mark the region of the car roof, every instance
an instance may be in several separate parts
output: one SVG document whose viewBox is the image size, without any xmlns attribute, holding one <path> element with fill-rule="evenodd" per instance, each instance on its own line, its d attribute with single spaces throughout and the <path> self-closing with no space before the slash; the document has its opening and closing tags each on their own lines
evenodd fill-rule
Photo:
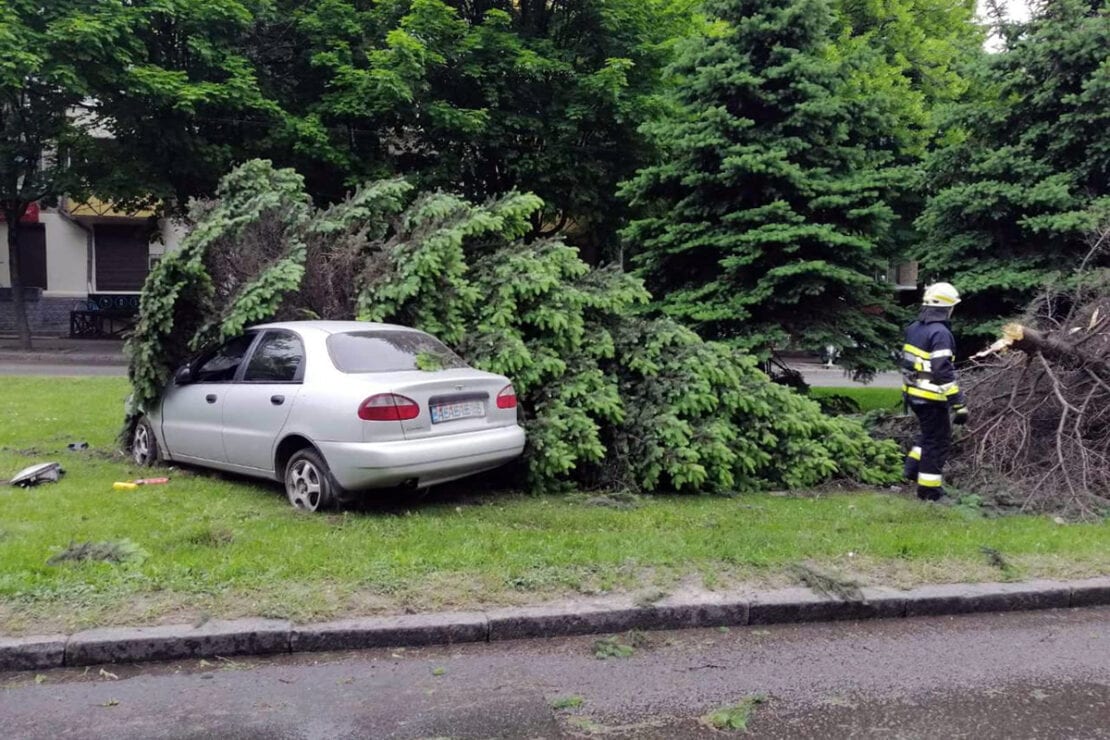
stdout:
<svg viewBox="0 0 1110 740">
<path fill-rule="evenodd" d="M 249 327 L 253 330 L 272 329 L 284 329 L 298 331 L 314 331 L 326 334 L 342 333 L 373 330 L 380 331 L 393 331 L 397 330 L 412 331 L 418 331 L 409 327 L 392 324 L 357 321 L 309 320 L 293 321 L 275 322 Z"/>
</svg>

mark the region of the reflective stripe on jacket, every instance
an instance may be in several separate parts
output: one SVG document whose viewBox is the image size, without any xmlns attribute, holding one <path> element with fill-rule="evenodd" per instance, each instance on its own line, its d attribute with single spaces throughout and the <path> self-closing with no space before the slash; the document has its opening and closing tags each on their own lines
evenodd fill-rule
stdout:
<svg viewBox="0 0 1110 740">
<path fill-rule="evenodd" d="M 954 405 L 964 405 L 964 399 L 958 383 L 955 365 L 955 339 L 948 325 L 948 309 L 938 309 L 924 308 L 917 320 L 906 329 L 902 363 L 903 373 L 903 390 L 910 398 L 911 402 L 942 402 Z"/>
</svg>

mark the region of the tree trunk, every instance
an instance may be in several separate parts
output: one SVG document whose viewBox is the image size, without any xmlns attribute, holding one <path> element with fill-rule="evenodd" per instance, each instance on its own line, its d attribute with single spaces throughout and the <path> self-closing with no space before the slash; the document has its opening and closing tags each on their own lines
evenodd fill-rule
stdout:
<svg viewBox="0 0 1110 740">
<path fill-rule="evenodd" d="M 14 207 L 7 207 L 3 209 L 7 226 L 7 235 L 9 258 L 9 269 L 14 320 L 19 346 L 25 350 L 32 349 L 31 334 L 24 297 L 23 284 L 18 243 L 19 233 L 21 229 L 20 220 L 24 215 L 27 209 L 27 203 L 21 203 Z"/>
</svg>

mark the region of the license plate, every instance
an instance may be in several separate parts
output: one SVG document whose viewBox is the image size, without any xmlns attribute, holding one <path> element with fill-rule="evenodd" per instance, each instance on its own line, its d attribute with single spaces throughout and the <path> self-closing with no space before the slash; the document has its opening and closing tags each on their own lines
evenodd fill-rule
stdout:
<svg viewBox="0 0 1110 740">
<path fill-rule="evenodd" d="M 485 416 L 485 402 L 478 400 L 472 400 L 431 405 L 430 410 L 432 423 L 441 423 L 460 419 Z"/>
</svg>

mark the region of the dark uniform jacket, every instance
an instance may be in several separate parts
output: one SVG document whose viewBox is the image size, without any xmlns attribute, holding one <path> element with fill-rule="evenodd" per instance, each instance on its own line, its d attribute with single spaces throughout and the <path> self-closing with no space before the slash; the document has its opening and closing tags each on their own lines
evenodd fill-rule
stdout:
<svg viewBox="0 0 1110 740">
<path fill-rule="evenodd" d="M 949 309 L 937 307 L 925 307 L 921 312 L 918 319 L 906 329 L 902 366 L 903 370 L 903 391 L 911 403 L 946 403 L 955 406 L 964 406 L 964 398 L 958 384 L 955 366 L 955 341 L 949 325 Z"/>
</svg>

